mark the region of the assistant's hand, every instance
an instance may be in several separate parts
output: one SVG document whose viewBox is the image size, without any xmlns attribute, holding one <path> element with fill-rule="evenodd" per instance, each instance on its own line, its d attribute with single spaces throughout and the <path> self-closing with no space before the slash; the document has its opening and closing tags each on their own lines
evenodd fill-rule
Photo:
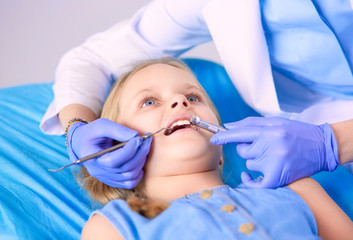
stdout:
<svg viewBox="0 0 353 240">
<path fill-rule="evenodd" d="M 237 151 L 240 156 L 245 159 L 247 168 L 252 171 L 262 172 L 265 175 L 262 181 L 254 181 L 249 174 L 245 172 L 241 173 L 241 178 L 245 186 L 249 187 L 268 188 L 273 188 L 286 185 L 298 179 L 309 176 L 321 171 L 332 171 L 338 166 L 338 151 L 337 143 L 332 130 L 329 124 L 315 125 L 286 119 L 277 117 L 250 117 L 238 122 L 224 124 L 228 131 L 215 134 L 211 139 L 212 144 L 240 143 L 237 146 Z"/>
<path fill-rule="evenodd" d="M 150 149 L 151 137 L 143 141 L 141 137 L 139 137 L 137 132 L 121 125 L 104 118 L 100 118 L 88 124 L 80 122 L 74 122 L 67 131 L 67 146 L 70 159 L 72 162 L 89 155 L 113 146 L 113 139 L 121 142 L 130 140 L 124 147 L 105 154 L 95 159 L 90 160 L 83 163 L 90 175 L 97 178 L 100 181 L 110 186 L 120 188 L 126 188 L 130 189 L 135 187 L 139 182 L 143 175 L 143 167 L 145 163 L 146 157 Z"/>
</svg>

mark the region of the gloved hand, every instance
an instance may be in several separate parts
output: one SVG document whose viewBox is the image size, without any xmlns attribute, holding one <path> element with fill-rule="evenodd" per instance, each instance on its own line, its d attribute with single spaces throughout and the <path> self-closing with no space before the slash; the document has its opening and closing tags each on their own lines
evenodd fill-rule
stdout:
<svg viewBox="0 0 353 240">
<path fill-rule="evenodd" d="M 121 142 L 130 140 L 124 147 L 105 154 L 95 159 L 90 160 L 83 163 L 90 175 L 96 178 L 100 181 L 112 187 L 132 189 L 139 183 L 143 175 L 143 167 L 145 163 L 146 157 L 150 149 L 152 136 L 143 141 L 141 137 L 139 137 L 137 132 L 121 125 L 104 118 L 100 118 L 88 124 L 80 122 L 74 122 L 69 128 L 67 134 L 67 146 L 70 159 L 72 162 L 89 155 L 113 146 L 113 139 Z"/>
<path fill-rule="evenodd" d="M 338 162 L 338 150 L 337 143 L 332 130 L 329 124 L 315 125 L 286 119 L 278 117 L 252 117 L 236 122 L 224 124 L 228 131 L 217 133 L 211 138 L 211 142 L 215 144 L 238 143 L 237 148 L 238 155 L 247 160 L 246 165 L 249 170 L 264 173 L 264 178 L 260 181 L 253 180 L 251 176 L 246 172 L 242 172 L 241 177 L 242 181 L 246 187 L 263 188 L 274 188 L 288 184 L 298 179 L 309 176 L 321 171 L 331 171 L 337 168 Z"/>
</svg>

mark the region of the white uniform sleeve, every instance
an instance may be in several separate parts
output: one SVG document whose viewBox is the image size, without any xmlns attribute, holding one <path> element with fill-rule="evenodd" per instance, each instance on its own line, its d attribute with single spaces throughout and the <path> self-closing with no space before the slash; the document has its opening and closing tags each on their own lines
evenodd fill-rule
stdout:
<svg viewBox="0 0 353 240">
<path fill-rule="evenodd" d="M 178 1 L 172 0 L 155 0 L 137 12 L 133 18 L 117 24 L 106 31 L 92 36 L 82 45 L 71 50 L 62 57 L 56 71 L 56 79 L 53 87 L 54 99 L 48 108 L 40 125 L 43 132 L 47 134 L 64 134 L 57 115 L 63 107 L 75 103 L 87 106 L 99 116 L 102 104 L 114 80 L 129 69 L 131 64 L 141 60 L 157 58 L 169 55 L 178 56 L 192 47 L 212 39 L 202 18 L 201 10 L 208 1 L 204 0 L 182 0 Z"/>
</svg>

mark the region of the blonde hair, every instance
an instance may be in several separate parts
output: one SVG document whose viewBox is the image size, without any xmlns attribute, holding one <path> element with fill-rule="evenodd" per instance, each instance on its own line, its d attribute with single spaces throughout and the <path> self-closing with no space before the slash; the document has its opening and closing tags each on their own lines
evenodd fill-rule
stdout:
<svg viewBox="0 0 353 240">
<path fill-rule="evenodd" d="M 190 68 L 185 63 L 178 59 L 170 57 L 166 57 L 158 59 L 146 61 L 135 65 L 131 70 L 120 77 L 113 86 L 103 106 L 101 117 L 106 118 L 112 121 L 118 121 L 119 113 L 119 102 L 121 94 L 126 83 L 133 75 L 142 69 L 155 64 L 165 64 L 182 69 L 193 74 Z M 120 199 L 127 200 L 132 195 L 142 198 L 148 198 L 144 191 L 143 180 L 133 189 L 126 189 L 111 187 L 98 180 L 94 177 L 90 176 L 85 167 L 82 167 L 78 177 L 79 181 L 88 192 L 92 198 L 101 203 L 105 204 L 111 200 L 116 199 Z M 199 82 L 197 83 L 205 96 L 209 105 L 215 114 L 219 122 L 221 122 L 219 115 L 213 103 Z"/>
</svg>

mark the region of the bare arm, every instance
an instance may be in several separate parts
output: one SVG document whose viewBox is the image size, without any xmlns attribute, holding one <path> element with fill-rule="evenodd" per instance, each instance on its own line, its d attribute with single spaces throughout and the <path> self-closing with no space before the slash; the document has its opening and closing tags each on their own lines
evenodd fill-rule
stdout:
<svg viewBox="0 0 353 240">
<path fill-rule="evenodd" d="M 121 235 L 112 225 L 109 221 L 102 216 L 100 215 L 94 215 L 93 217 L 88 220 L 83 229 L 81 235 L 81 239 L 84 240 L 95 240 L 99 239 L 110 240 L 110 239 L 115 240 L 120 240 L 124 239 Z"/>
<path fill-rule="evenodd" d="M 353 119 L 347 121 L 331 124 L 331 126 L 334 132 L 334 134 L 338 144 L 339 160 L 339 164 L 342 164 L 353 161 Z"/>
<path fill-rule="evenodd" d="M 96 120 L 97 118 L 96 114 L 89 108 L 83 105 L 77 104 L 70 104 L 62 109 L 59 114 L 59 120 L 64 130 L 65 128 L 67 123 L 73 118 L 81 118 L 89 121 L 90 122 Z"/>
<path fill-rule="evenodd" d="M 351 239 L 353 235 L 353 223 L 347 215 L 343 211 L 330 197 L 318 183 L 314 179 L 310 178 L 303 178 L 292 183 L 288 185 L 291 189 L 297 193 L 308 205 L 311 209 L 317 222 L 319 235 L 323 239 L 343 239 Z"/>
</svg>

